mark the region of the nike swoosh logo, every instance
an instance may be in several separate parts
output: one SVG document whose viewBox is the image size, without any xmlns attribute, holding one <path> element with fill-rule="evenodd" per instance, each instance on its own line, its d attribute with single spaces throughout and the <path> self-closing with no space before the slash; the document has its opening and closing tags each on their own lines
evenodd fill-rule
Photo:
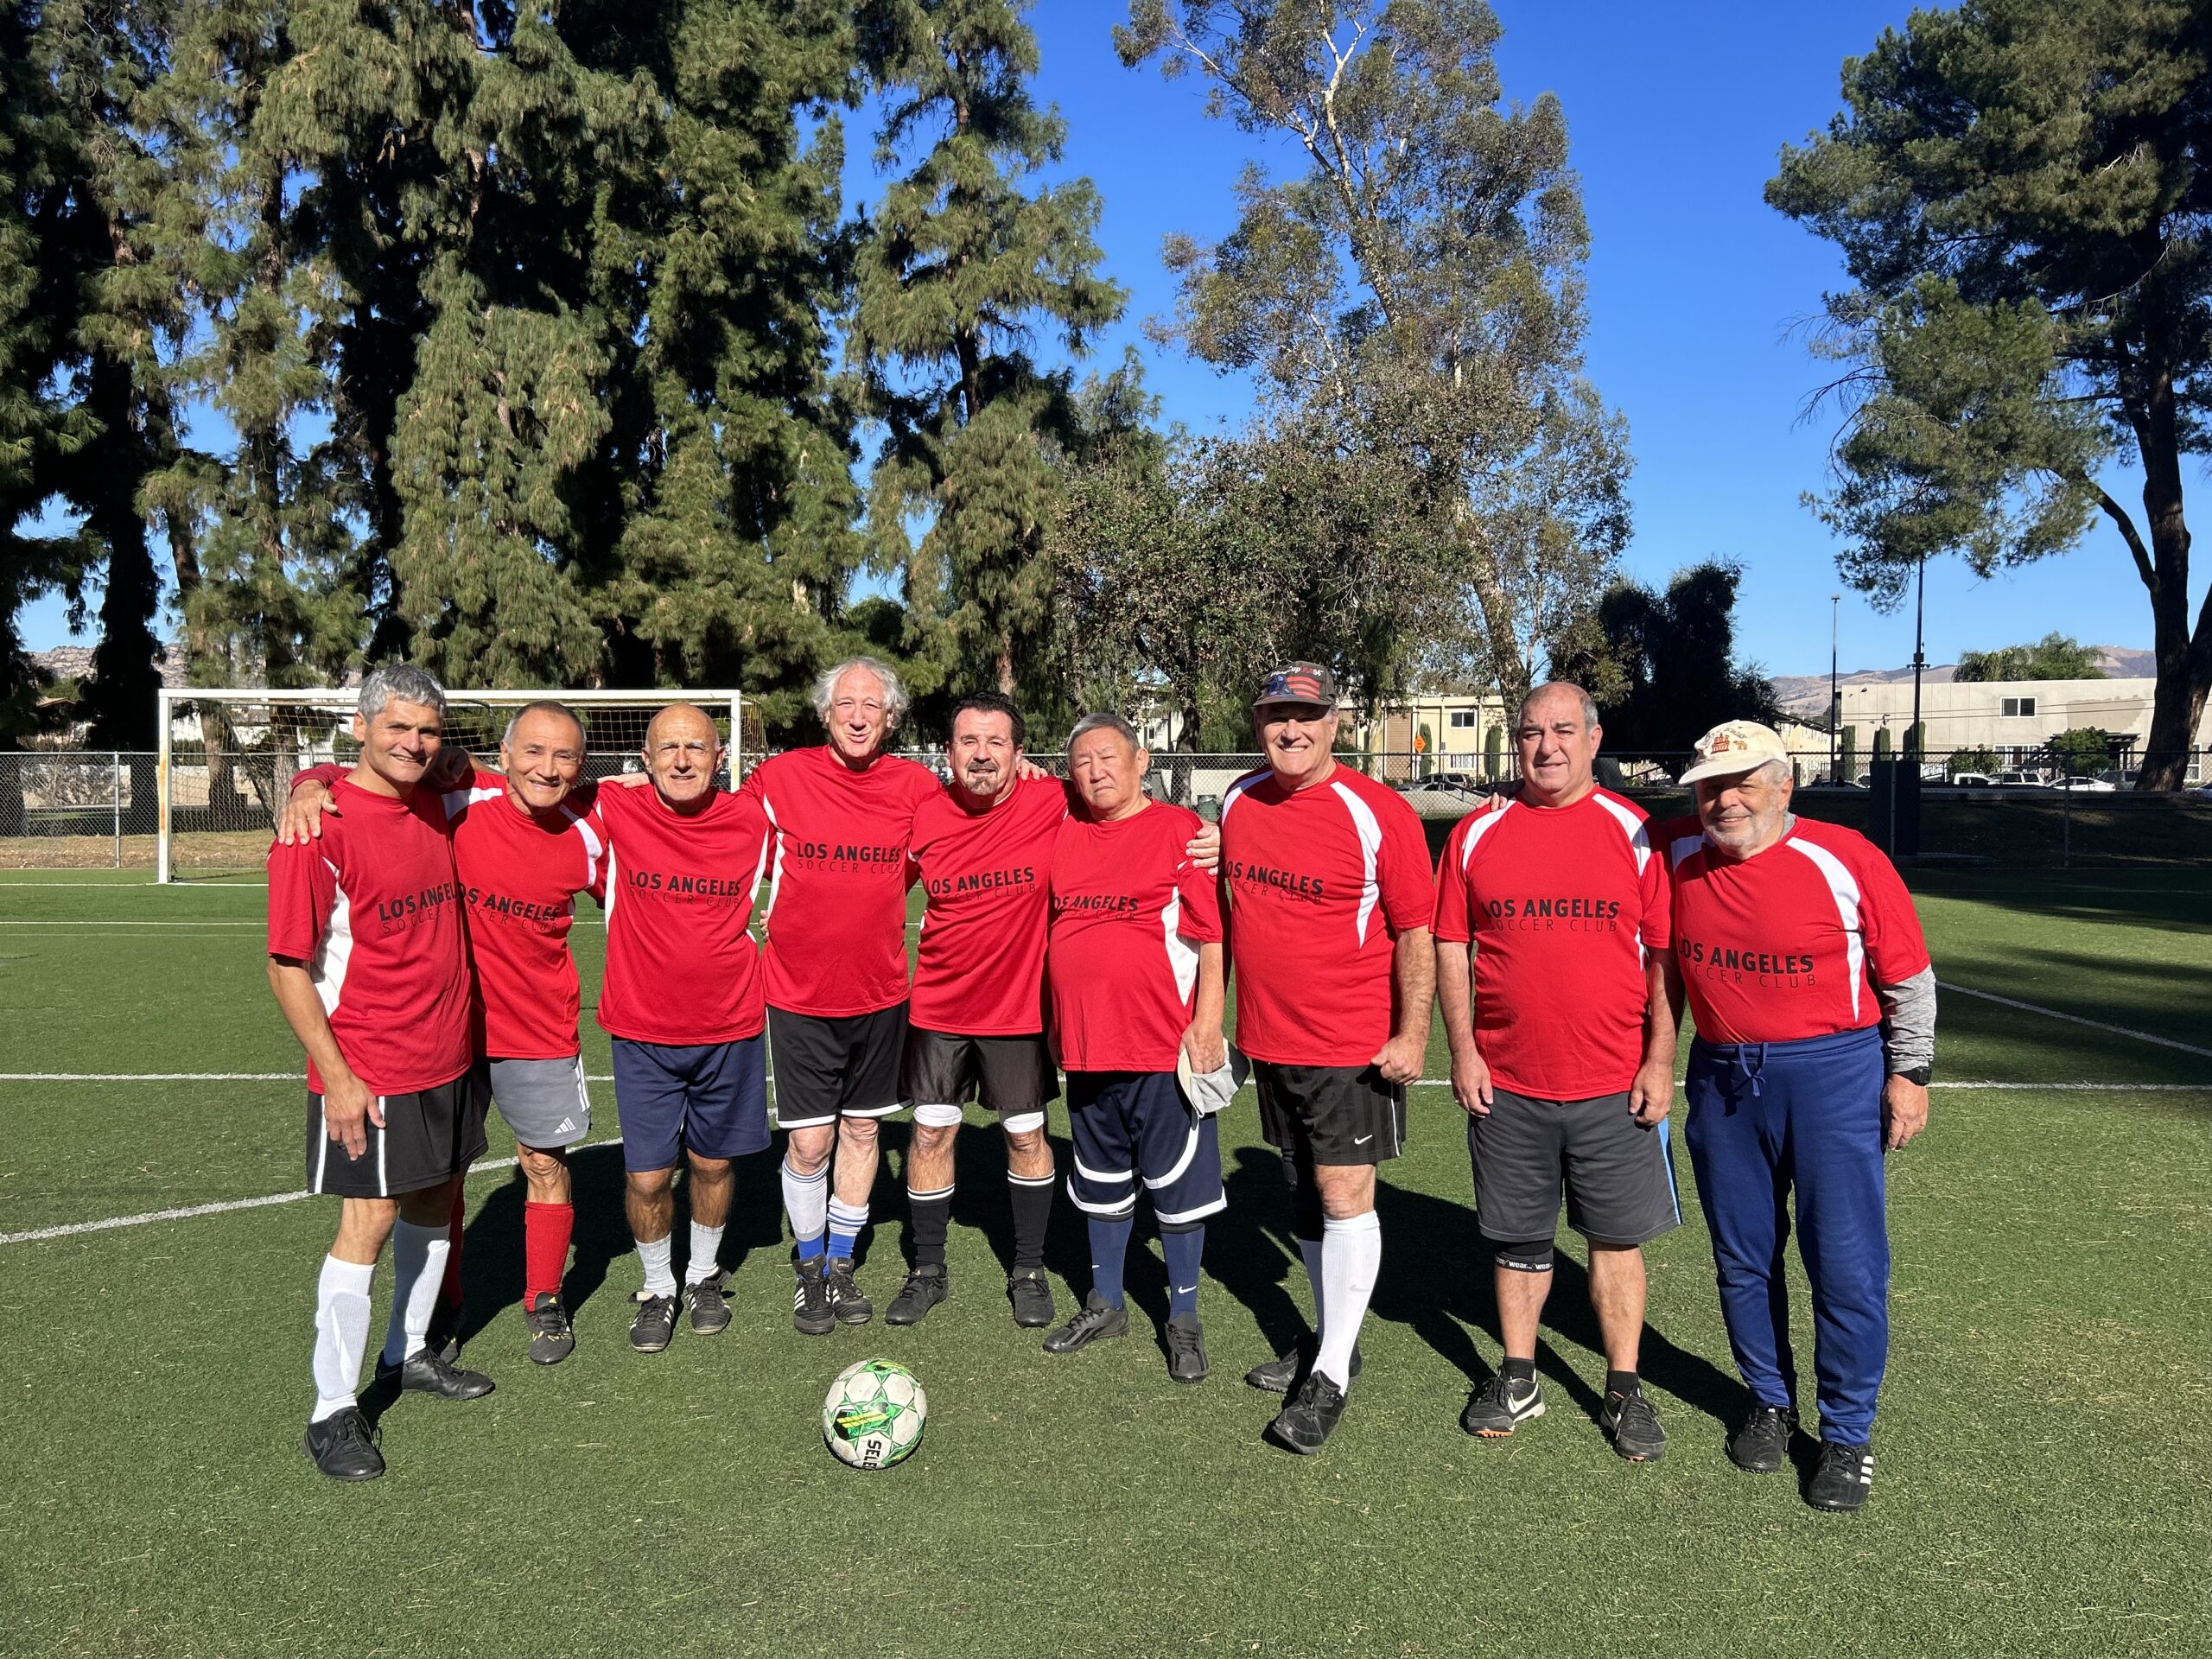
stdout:
<svg viewBox="0 0 2212 1659">
<path fill-rule="evenodd" d="M 1363 1145 L 1374 1139 L 1372 1134 L 1365 1136 L 1353 1138 L 1352 1145 Z"/>
<path fill-rule="evenodd" d="M 1177 1287 L 1178 1294 L 1193 1294 L 1198 1287 L 1195 1285 L 1187 1287 Z"/>
</svg>

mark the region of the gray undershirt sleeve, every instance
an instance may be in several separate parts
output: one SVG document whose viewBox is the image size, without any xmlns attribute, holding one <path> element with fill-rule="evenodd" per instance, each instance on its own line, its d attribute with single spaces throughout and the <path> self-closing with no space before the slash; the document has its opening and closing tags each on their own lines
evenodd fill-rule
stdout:
<svg viewBox="0 0 2212 1659">
<path fill-rule="evenodd" d="M 1885 1016 L 1881 1027 L 1886 1073 L 1893 1074 L 1934 1064 L 1936 986 L 1932 965 L 1897 983 L 1876 986 Z"/>
</svg>

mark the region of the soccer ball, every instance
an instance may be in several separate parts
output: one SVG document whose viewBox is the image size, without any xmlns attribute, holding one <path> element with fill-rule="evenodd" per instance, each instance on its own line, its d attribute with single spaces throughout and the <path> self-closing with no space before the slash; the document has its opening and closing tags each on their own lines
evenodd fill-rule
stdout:
<svg viewBox="0 0 2212 1659">
<path fill-rule="evenodd" d="M 857 1362 L 841 1373 L 829 1389 L 822 1410 L 823 1433 L 830 1449 L 842 1462 L 862 1470 L 883 1469 L 905 1460 L 921 1441 L 926 1414 L 926 1398 L 918 1381 L 906 1368 L 889 1359 L 872 1358 Z"/>
</svg>

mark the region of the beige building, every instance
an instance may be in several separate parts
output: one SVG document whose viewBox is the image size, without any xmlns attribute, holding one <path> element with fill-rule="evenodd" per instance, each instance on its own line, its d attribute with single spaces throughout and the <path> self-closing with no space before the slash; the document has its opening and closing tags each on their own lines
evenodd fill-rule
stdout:
<svg viewBox="0 0 2212 1659">
<path fill-rule="evenodd" d="M 1958 749 L 1993 749 L 2005 765 L 2033 766 L 2050 737 L 2072 728 L 2094 728 L 2129 739 L 2138 759 L 2149 729 L 2155 683 L 2150 677 L 2107 679 L 1923 683 L 1920 698 L 1927 753 L 1931 758 Z M 1893 747 L 1901 752 L 1912 719 L 1913 686 L 1906 681 L 1842 686 L 1840 725 L 1857 731 L 1856 753 L 1861 766 L 1874 751 L 1876 733 L 1886 727 Z M 2190 776 L 2194 782 L 2202 764 L 2201 752 L 2212 744 L 2212 707 L 2196 734 Z"/>
<path fill-rule="evenodd" d="M 1424 776 L 1447 771 L 1489 776 L 1510 770 L 1511 749 L 1507 714 L 1497 693 L 1448 692 L 1409 698 L 1402 704 L 1377 711 L 1370 719 L 1349 721 L 1355 746 L 1370 753 L 1419 758 Z"/>
</svg>

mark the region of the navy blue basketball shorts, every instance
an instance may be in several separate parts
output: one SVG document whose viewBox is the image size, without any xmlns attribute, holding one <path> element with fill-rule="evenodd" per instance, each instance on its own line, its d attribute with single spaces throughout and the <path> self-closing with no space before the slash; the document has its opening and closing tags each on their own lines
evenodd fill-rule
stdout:
<svg viewBox="0 0 2212 1659">
<path fill-rule="evenodd" d="M 1071 1071 L 1067 1077 L 1074 1158 L 1066 1188 L 1071 1198 L 1087 1216 L 1116 1220 L 1133 1214 L 1141 1182 L 1162 1226 L 1190 1225 L 1226 1208 L 1216 1117 L 1196 1116 L 1173 1073 Z"/>
<path fill-rule="evenodd" d="M 617 1109 L 623 1139 L 626 1168 L 635 1173 L 675 1167 L 683 1148 L 701 1158 L 728 1159 L 764 1151 L 772 1144 L 767 1116 L 765 1034 L 702 1046 L 667 1046 L 618 1038 L 612 1044 Z"/>
</svg>

